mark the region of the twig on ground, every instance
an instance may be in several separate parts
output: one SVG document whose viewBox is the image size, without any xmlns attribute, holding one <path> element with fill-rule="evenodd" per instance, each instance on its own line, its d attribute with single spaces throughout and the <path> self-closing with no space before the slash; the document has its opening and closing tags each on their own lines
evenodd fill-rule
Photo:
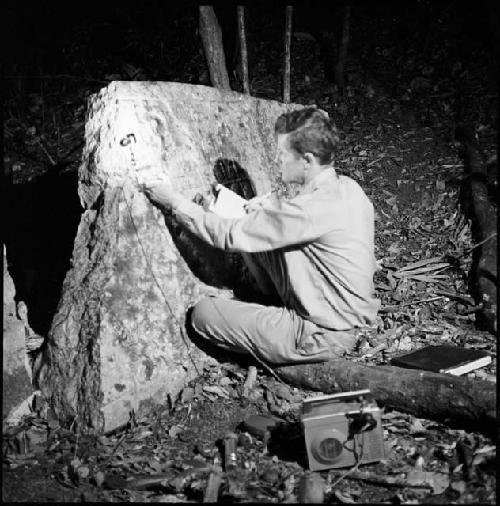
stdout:
<svg viewBox="0 0 500 506">
<path fill-rule="evenodd" d="M 379 311 L 384 312 L 388 312 L 398 310 L 403 307 L 409 306 L 417 304 L 421 304 L 429 302 L 431 302 L 442 299 L 446 296 L 442 295 L 441 295 L 439 296 L 433 297 L 431 298 L 413 301 L 409 301 L 403 302 L 397 305 L 393 305 L 381 307 Z"/>
<path fill-rule="evenodd" d="M 146 477 L 136 478 L 127 482 L 126 488 L 134 490 L 143 490 L 160 484 L 169 480 L 171 474 L 165 473 L 160 474 Z"/>
<path fill-rule="evenodd" d="M 74 458 L 78 457 L 77 456 L 77 454 L 79 439 L 79 432 L 77 432 L 76 437 L 76 439 L 74 451 Z"/>
<path fill-rule="evenodd" d="M 387 348 L 388 348 L 388 342 L 384 342 L 379 344 L 373 348 L 367 351 L 362 357 L 364 358 L 368 358 L 373 356 L 377 354 Z"/>
<path fill-rule="evenodd" d="M 113 449 L 111 453 L 106 460 L 103 467 L 107 467 L 115 454 L 118 448 L 124 440 L 126 436 L 126 433 L 124 433 L 120 438 Z"/>
<path fill-rule="evenodd" d="M 367 164 L 366 167 L 369 167 L 373 165 L 386 157 L 386 155 L 385 154 L 381 156 Z"/>
<path fill-rule="evenodd" d="M 422 488 L 433 489 L 433 485 L 426 483 L 411 483 L 404 479 L 395 477 L 383 476 L 368 472 L 354 471 L 348 475 L 349 479 L 357 480 L 376 485 L 391 487 L 410 488 Z M 340 479 L 333 484 L 335 485 Z M 344 479 L 344 476 L 340 477 Z"/>
<path fill-rule="evenodd" d="M 339 483 L 344 479 L 348 477 L 352 477 L 354 473 L 356 473 L 357 470 L 359 466 L 360 462 L 358 461 L 354 466 L 339 477 L 330 487 L 332 490 Z"/>
<path fill-rule="evenodd" d="M 219 490 L 222 483 L 222 476 L 220 472 L 214 471 L 210 473 L 204 495 L 203 500 L 204 503 L 211 502 L 215 503 L 218 500 Z"/>
<path fill-rule="evenodd" d="M 447 298 L 451 298 L 455 299 L 459 301 L 465 305 L 471 305 L 475 304 L 473 299 L 470 295 L 451 292 L 450 292 L 443 290 L 436 290 L 436 294 L 439 295 L 443 296 Z"/>
<path fill-rule="evenodd" d="M 445 297 L 443 296 L 437 296 L 426 299 L 423 299 L 411 302 L 401 304 L 404 305 L 420 304 L 424 303 L 431 302 L 442 299 Z"/>
<path fill-rule="evenodd" d="M 465 250 L 465 253 L 469 253 L 469 252 L 483 244 L 491 239 L 496 236 L 497 236 L 497 232 L 493 232 L 493 233 L 488 236 L 488 237 L 476 244 Z"/>
<path fill-rule="evenodd" d="M 243 396 L 246 397 L 248 396 L 253 387 L 257 377 L 257 369 L 255 366 L 251 365 L 250 367 L 249 365 L 247 377 L 243 385 Z"/>
<path fill-rule="evenodd" d="M 39 145 L 49 160 L 50 164 L 53 166 L 57 165 L 56 161 L 54 159 L 47 150 L 39 138 L 37 138 L 36 141 Z"/>
</svg>

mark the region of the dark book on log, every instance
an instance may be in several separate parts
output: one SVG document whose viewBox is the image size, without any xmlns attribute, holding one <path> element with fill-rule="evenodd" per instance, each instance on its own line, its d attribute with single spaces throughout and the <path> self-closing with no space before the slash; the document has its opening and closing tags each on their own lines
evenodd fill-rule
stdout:
<svg viewBox="0 0 500 506">
<path fill-rule="evenodd" d="M 390 361 L 393 365 L 406 368 L 427 370 L 435 372 L 453 374 L 451 375 L 459 376 L 487 365 L 491 362 L 491 357 L 484 351 L 468 349 L 454 346 L 439 345 L 441 346 L 428 346 L 406 354 L 394 358 Z"/>
</svg>

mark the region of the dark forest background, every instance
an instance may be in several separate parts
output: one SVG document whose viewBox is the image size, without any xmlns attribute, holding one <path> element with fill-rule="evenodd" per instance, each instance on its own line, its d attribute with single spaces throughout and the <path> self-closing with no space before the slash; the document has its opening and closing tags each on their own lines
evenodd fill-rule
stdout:
<svg viewBox="0 0 500 506">
<path fill-rule="evenodd" d="M 206 72 L 198 34 L 198 4 L 191 2 L 176 3 L 151 1 L 142 3 L 35 3 L 28 8 L 22 3 L 3 3 L 4 79 L 7 97 L 12 92 L 22 94 L 40 91 L 40 77 L 65 75 L 68 81 L 67 86 L 85 83 L 104 83 L 114 77 L 157 80 L 171 80 L 206 84 Z M 467 61 L 480 46 L 491 58 L 488 73 L 496 77 L 498 48 L 500 44 L 499 11 L 497 3 L 489 0 L 469 2 L 415 0 L 411 1 L 352 2 L 352 40 L 376 47 L 388 33 L 401 50 L 412 47 L 419 50 L 421 58 L 431 58 L 432 40 L 442 38 L 453 51 L 449 56 Z M 256 76 L 261 44 L 272 36 L 277 48 L 282 49 L 284 22 L 284 4 L 258 1 L 248 5 L 247 22 L 250 73 Z M 329 31 L 338 37 L 341 27 L 343 2 L 312 1 L 294 4 L 293 28 L 294 32 L 307 32 L 318 38 Z M 227 63 L 231 74 L 237 60 L 236 31 L 236 6 L 231 4 L 214 5 L 223 32 Z M 268 64 L 278 70 L 282 64 L 279 59 Z M 69 75 L 81 81 L 71 83 Z M 274 57 L 272 50 L 267 56 Z"/>
</svg>

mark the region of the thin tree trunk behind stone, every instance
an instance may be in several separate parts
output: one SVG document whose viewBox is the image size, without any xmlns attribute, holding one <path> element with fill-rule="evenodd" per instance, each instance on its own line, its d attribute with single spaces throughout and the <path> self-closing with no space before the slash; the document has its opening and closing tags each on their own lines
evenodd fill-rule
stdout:
<svg viewBox="0 0 500 506">
<path fill-rule="evenodd" d="M 237 6 L 237 13 L 238 31 L 239 37 L 240 55 L 241 67 L 242 71 L 243 85 L 244 93 L 250 94 L 250 89 L 248 67 L 248 56 L 246 40 L 245 15 L 245 6 Z"/>
<path fill-rule="evenodd" d="M 213 7 L 209 5 L 203 5 L 199 7 L 199 31 L 202 41 L 206 59 L 209 70 L 210 78 L 211 82 L 214 87 L 227 90 L 231 90 L 226 64 L 221 29 L 214 11 Z"/>
<path fill-rule="evenodd" d="M 293 6 L 286 6 L 285 26 L 284 53 L 284 60 L 283 83 L 283 103 L 290 103 L 290 62 L 291 44 L 292 22 Z"/>
<path fill-rule="evenodd" d="M 347 4 L 344 8 L 344 12 L 342 28 L 342 33 L 338 57 L 337 63 L 335 69 L 335 83 L 339 89 L 343 88 L 345 84 L 345 62 L 346 64 L 348 46 L 350 38 L 350 11 L 351 7 Z"/>
</svg>

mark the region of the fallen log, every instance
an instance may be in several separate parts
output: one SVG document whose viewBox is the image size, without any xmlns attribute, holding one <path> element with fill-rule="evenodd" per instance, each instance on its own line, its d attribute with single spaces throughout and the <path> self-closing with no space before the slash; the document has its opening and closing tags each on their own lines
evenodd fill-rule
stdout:
<svg viewBox="0 0 500 506">
<path fill-rule="evenodd" d="M 481 245 L 474 250 L 473 262 L 469 277 L 471 292 L 477 304 L 482 305 L 477 314 L 477 322 L 479 326 L 488 330 L 493 333 L 497 333 L 497 216 L 496 207 L 490 197 L 488 187 L 488 169 L 482 152 L 473 130 L 469 125 L 457 129 L 457 137 L 463 145 L 463 155 L 467 177 L 463 180 L 462 189 L 462 201 L 465 212 L 472 219 L 472 233 L 474 242 Z"/>
<path fill-rule="evenodd" d="M 324 363 L 286 366 L 277 368 L 276 372 L 286 381 L 299 387 L 323 392 L 327 394 L 342 391 L 352 391 L 369 388 L 376 400 L 387 408 L 392 408 L 419 417 L 445 423 L 451 426 L 482 432 L 491 435 L 497 431 L 496 404 L 496 385 L 488 381 L 470 379 L 425 371 L 400 368 L 393 366 L 368 366 L 343 359 L 336 359 Z"/>
</svg>

